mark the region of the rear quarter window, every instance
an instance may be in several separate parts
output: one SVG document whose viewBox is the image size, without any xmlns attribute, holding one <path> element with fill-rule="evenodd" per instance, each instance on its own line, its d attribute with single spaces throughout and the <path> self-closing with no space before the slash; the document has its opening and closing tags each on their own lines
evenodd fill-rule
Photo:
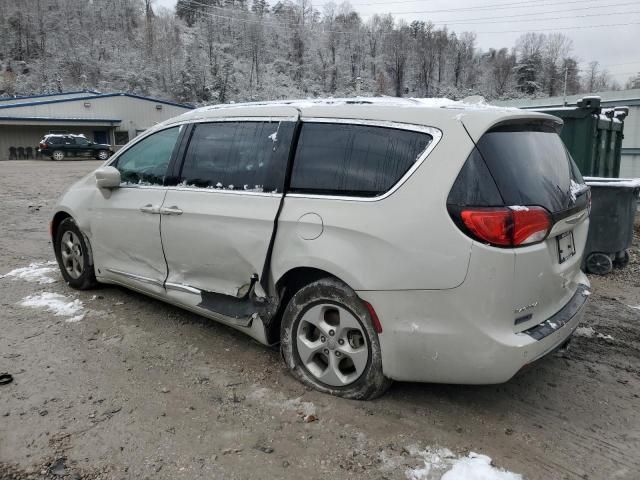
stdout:
<svg viewBox="0 0 640 480">
<path fill-rule="evenodd" d="M 375 126 L 327 123 L 305 123 L 302 127 L 297 147 L 290 185 L 292 192 L 332 195 L 374 197 L 384 194 L 394 186 L 416 162 L 434 139 L 431 135 L 421 132 Z"/>
</svg>

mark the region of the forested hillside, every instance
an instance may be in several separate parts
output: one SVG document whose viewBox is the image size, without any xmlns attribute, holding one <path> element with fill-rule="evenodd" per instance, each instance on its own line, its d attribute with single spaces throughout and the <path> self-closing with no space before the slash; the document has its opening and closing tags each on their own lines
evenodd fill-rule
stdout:
<svg viewBox="0 0 640 480">
<path fill-rule="evenodd" d="M 490 98 L 562 95 L 566 75 L 567 94 L 618 88 L 594 61 L 586 72 L 578 70 L 577 59 L 572 56 L 571 39 L 563 34 L 523 34 L 517 42 L 497 50 L 478 50 L 474 33 L 436 28 L 426 21 L 400 22 L 390 15 L 374 16 L 365 20 L 348 3 L 324 5 L 321 10 L 313 8 L 308 0 L 268 2 L 264 0 L 179 0 L 175 13 L 155 6 L 153 0 L 0 0 L 0 95 L 22 95 L 88 88 L 103 91 L 124 91 L 163 97 L 197 104 L 295 97 L 374 95 L 445 96 L 456 98 L 477 94 Z"/>
</svg>

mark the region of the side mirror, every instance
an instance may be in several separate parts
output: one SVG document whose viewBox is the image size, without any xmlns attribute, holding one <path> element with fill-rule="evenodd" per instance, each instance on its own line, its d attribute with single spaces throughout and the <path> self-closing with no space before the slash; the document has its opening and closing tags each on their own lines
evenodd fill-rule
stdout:
<svg viewBox="0 0 640 480">
<path fill-rule="evenodd" d="M 119 187 L 121 182 L 121 176 L 119 171 L 114 167 L 110 166 L 106 166 L 100 168 L 96 170 L 94 174 L 96 179 L 96 184 L 98 188 L 110 189 Z"/>
</svg>

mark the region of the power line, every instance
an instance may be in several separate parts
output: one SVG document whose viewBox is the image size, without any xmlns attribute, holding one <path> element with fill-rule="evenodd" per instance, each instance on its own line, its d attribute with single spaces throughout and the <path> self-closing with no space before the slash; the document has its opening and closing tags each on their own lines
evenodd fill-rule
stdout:
<svg viewBox="0 0 640 480">
<path fill-rule="evenodd" d="M 529 7 L 535 8 L 547 6 L 557 6 L 557 3 L 553 2 L 542 2 L 534 4 L 530 1 L 520 1 L 516 2 L 495 4 L 488 4 L 470 7 L 463 7 L 443 9 L 426 10 L 399 12 L 401 11 L 390 11 L 386 13 L 399 14 L 418 14 L 423 13 L 428 14 L 443 13 L 467 11 L 490 10 L 509 9 Z M 601 0 L 573 0 L 571 1 L 563 1 L 563 5 L 572 4 L 581 4 L 597 2 Z M 369 3 L 367 4 L 361 4 L 361 6 L 374 5 Z M 598 7 L 602 8 L 607 7 L 607 5 L 601 5 Z"/>
<path fill-rule="evenodd" d="M 226 15 L 220 15 L 202 11 L 198 9 L 187 7 L 187 10 L 201 14 L 205 14 L 211 17 L 217 18 L 228 19 L 245 23 L 257 23 L 277 29 L 290 29 L 264 20 L 252 20 L 240 19 Z M 640 13 L 640 11 L 632 12 L 615 12 L 591 14 L 557 17 L 553 19 L 545 18 L 530 18 L 518 20 L 511 21 L 521 23 L 521 22 L 546 21 L 559 19 L 582 18 L 608 16 Z M 481 21 L 488 17 L 483 17 L 476 19 L 431 22 L 433 25 L 443 27 L 451 25 L 477 25 L 503 23 L 502 20 L 485 22 Z M 191 3 L 202 7 L 234 12 L 239 11 L 244 14 L 251 14 L 251 12 L 245 10 L 231 9 L 204 4 L 196 0 L 192 0 Z M 538 31 L 569 30 L 573 29 L 590 28 L 591 26 L 577 26 L 573 27 L 559 27 L 537 30 Z M 572 11 L 576 9 L 568 9 L 535 13 L 528 15 L 542 15 L 551 14 L 564 11 Z M 610 4 L 605 5 L 602 7 L 615 7 L 620 6 L 635 5 L 637 2 L 624 2 L 626 3 Z M 341 31 L 322 29 L 328 33 L 335 33 L 344 35 L 357 33 L 349 31 Z M 489 34 L 506 33 L 526 33 L 521 31 L 481 32 L 475 33 L 485 33 Z M 298 22 L 300 17 L 285 16 L 284 18 L 290 22 Z M 599 0 L 579 0 L 564 3 L 581 3 L 597 1 Z M 502 17 L 503 18 L 526 16 L 526 14 L 517 14 L 517 15 Z"/>
<path fill-rule="evenodd" d="M 620 15 L 628 15 L 640 13 L 640 11 L 626 12 L 596 13 L 592 14 L 561 16 L 559 16 L 552 18 L 536 18 L 518 19 L 510 20 L 511 23 L 533 22 L 540 21 L 552 21 L 564 19 L 578 18 L 597 17 Z M 480 22 L 471 22 L 459 21 L 447 22 L 446 25 L 480 25 L 500 23 L 504 23 L 504 20 L 496 20 L 498 21 Z M 632 2 L 631 5 L 637 5 L 637 2 Z M 445 23 L 445 22 L 438 22 L 437 24 Z"/>
<path fill-rule="evenodd" d="M 501 15 L 500 18 L 503 19 L 507 18 L 526 17 L 530 17 L 536 15 L 543 15 L 559 13 L 566 12 L 578 11 L 582 11 L 585 9 L 581 7 L 573 8 L 556 10 L 552 10 L 540 12 L 530 13 L 524 13 L 509 15 Z M 446 20 L 442 20 L 438 23 L 442 23 L 446 22 L 450 24 L 454 22 L 460 22 L 480 20 L 493 20 L 497 17 L 493 16 L 488 17 L 470 18 L 457 19 L 448 21 Z M 635 2 L 629 2 L 614 4 L 607 5 L 608 8 L 615 7 L 625 6 L 630 5 L 638 5 L 637 1 Z"/>
<path fill-rule="evenodd" d="M 639 25 L 640 22 L 629 22 L 625 23 L 601 24 L 593 25 L 558 27 L 539 29 L 513 30 L 491 31 L 476 31 L 473 33 L 482 34 L 494 34 L 517 33 L 538 33 L 562 30 L 579 30 L 589 28 L 591 29 L 624 26 Z M 252 24 L 259 24 L 273 28 L 289 31 L 294 31 L 298 29 L 276 25 L 260 20 L 241 19 L 236 17 L 231 17 L 223 15 L 219 15 L 207 12 L 202 12 L 198 10 L 190 9 L 195 12 L 203 14 L 211 17 Z M 320 24 L 315 24 L 321 27 L 321 31 L 325 33 L 331 33 L 347 35 L 360 35 L 360 32 L 344 31 L 330 30 L 324 29 Z M 395 32 L 380 32 L 380 35 L 387 35 L 392 34 Z"/>
</svg>

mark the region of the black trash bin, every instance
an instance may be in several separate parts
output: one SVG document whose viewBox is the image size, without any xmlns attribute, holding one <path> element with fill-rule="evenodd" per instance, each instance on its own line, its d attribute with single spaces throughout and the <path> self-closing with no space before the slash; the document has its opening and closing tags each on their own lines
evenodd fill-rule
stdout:
<svg viewBox="0 0 640 480">
<path fill-rule="evenodd" d="M 614 266 L 622 268 L 627 265 L 629 258 L 627 250 L 632 243 L 635 218 L 640 187 L 640 179 L 626 179 L 591 177 L 585 177 L 586 183 L 591 187 L 592 201 L 589 230 L 584 259 L 584 269 L 590 273 L 604 275 L 612 271 Z"/>
</svg>

